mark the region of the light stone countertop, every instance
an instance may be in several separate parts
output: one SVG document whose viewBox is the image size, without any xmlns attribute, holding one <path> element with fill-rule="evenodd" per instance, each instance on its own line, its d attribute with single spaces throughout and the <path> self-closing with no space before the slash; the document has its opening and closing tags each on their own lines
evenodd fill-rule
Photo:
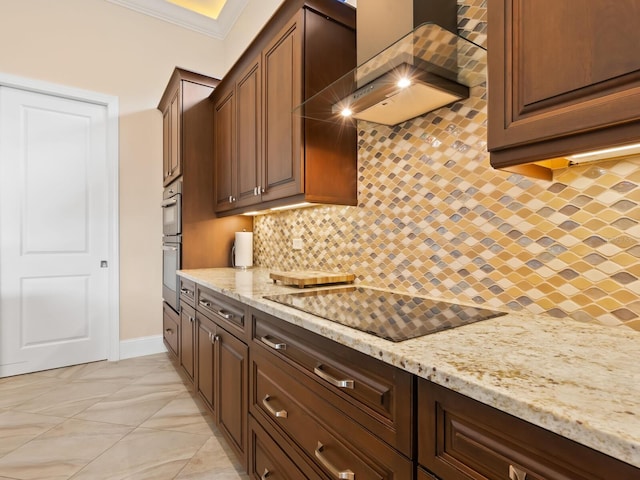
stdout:
<svg viewBox="0 0 640 480">
<path fill-rule="evenodd" d="M 262 298 L 266 295 L 301 292 L 301 289 L 274 284 L 269 278 L 269 270 L 255 267 L 247 270 L 226 268 L 183 270 L 180 275 L 234 299 L 400 368 L 633 465 L 640 468 L 640 332 L 533 315 L 512 314 L 397 343 L 380 338 Z"/>
</svg>

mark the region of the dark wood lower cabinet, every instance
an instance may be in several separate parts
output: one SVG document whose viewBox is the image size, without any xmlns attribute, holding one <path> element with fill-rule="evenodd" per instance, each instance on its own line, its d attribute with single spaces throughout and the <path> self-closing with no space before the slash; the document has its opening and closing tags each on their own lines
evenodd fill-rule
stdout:
<svg viewBox="0 0 640 480">
<path fill-rule="evenodd" d="M 197 309 L 183 304 L 180 318 L 168 305 L 164 307 L 164 341 L 174 358 L 182 359 L 180 369 L 192 375 L 197 393 L 203 399 L 228 443 L 253 480 L 325 480 L 342 479 L 377 480 L 640 480 L 640 469 L 443 387 L 372 358 L 210 290 L 196 286 Z"/>
<path fill-rule="evenodd" d="M 195 310 L 191 307 L 185 304 L 181 304 L 180 309 L 180 364 L 191 382 L 193 382 L 195 369 L 194 370 L 195 352 L 194 345 L 196 329 Z"/>
<path fill-rule="evenodd" d="M 248 349 L 247 345 L 222 328 L 218 328 L 215 343 L 217 364 L 214 376 L 217 382 L 216 388 L 217 392 L 217 422 L 219 427 L 228 439 L 231 446 L 246 466 L 247 448 L 248 377 Z"/>
<path fill-rule="evenodd" d="M 418 463 L 445 480 L 633 480 L 640 478 L 639 469 L 486 405 L 426 380 L 420 379 L 418 391 Z"/>
<path fill-rule="evenodd" d="M 300 480 L 304 479 L 315 480 L 322 480 L 326 477 L 320 475 L 302 456 L 288 449 L 287 454 L 279 445 L 286 445 L 286 439 L 276 431 L 272 430 L 268 434 L 254 418 L 249 415 L 249 467 L 248 471 L 251 479 L 288 480 Z"/>
<path fill-rule="evenodd" d="M 252 344 L 251 359 L 251 379 L 250 412 L 270 431 L 275 428 L 288 438 L 306 457 L 323 471 L 328 478 L 356 478 L 360 480 L 404 480 L 413 478 L 413 465 L 411 461 L 389 446 L 342 411 L 340 402 L 334 403 L 325 399 L 330 393 L 322 386 L 307 377 L 261 346 Z"/>
<path fill-rule="evenodd" d="M 179 318 L 177 314 L 170 306 L 163 302 L 163 341 L 169 352 L 177 359 L 179 354 Z"/>
<path fill-rule="evenodd" d="M 216 358 L 214 348 L 214 340 L 216 333 L 216 325 L 210 320 L 198 313 L 197 314 L 197 376 L 196 389 L 198 393 L 215 417 L 217 406 L 215 399 L 214 385 L 214 373 L 216 365 Z"/>
<path fill-rule="evenodd" d="M 198 310 L 195 314 L 197 327 L 196 332 L 196 390 L 214 417 L 218 426 L 243 466 L 247 466 L 248 373 L 248 348 L 246 344 L 213 320 Z"/>
</svg>

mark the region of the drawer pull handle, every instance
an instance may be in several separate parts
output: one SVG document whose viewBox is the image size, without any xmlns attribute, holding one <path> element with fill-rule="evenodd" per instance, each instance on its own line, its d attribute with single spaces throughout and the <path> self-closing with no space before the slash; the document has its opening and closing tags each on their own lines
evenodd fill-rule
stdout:
<svg viewBox="0 0 640 480">
<path fill-rule="evenodd" d="M 264 473 L 260 476 L 261 480 L 266 480 L 270 475 L 270 471 L 266 468 L 265 467 Z"/>
<path fill-rule="evenodd" d="M 314 368 L 314 373 L 321 378 L 325 380 L 335 386 L 341 388 L 354 389 L 354 381 L 349 379 L 340 380 L 333 377 L 322 370 L 322 365 L 318 365 L 318 366 Z"/>
<path fill-rule="evenodd" d="M 203 300 L 200 300 L 198 305 L 209 308 L 212 306 L 211 302 Z"/>
<path fill-rule="evenodd" d="M 523 470 L 513 466 L 514 465 L 509 465 L 509 479 L 512 480 L 526 480 L 527 473 Z"/>
<path fill-rule="evenodd" d="M 267 410 L 269 413 L 278 418 L 288 418 L 288 412 L 285 410 L 276 410 L 270 405 L 269 404 L 270 397 L 267 393 L 263 399 L 262 401 L 263 405 Z"/>
<path fill-rule="evenodd" d="M 166 330 L 165 328 L 165 333 L 169 334 L 173 334 L 173 330 L 171 328 L 167 328 Z"/>
<path fill-rule="evenodd" d="M 336 479 L 343 480 L 355 480 L 355 473 L 348 469 L 340 471 L 322 455 L 324 448 L 321 442 L 318 442 L 317 447 L 315 450 L 315 456 L 319 461 Z"/>
<path fill-rule="evenodd" d="M 181 293 L 192 297 L 193 295 L 193 291 L 190 290 L 185 288 L 181 288 Z"/>
<path fill-rule="evenodd" d="M 262 336 L 261 339 L 262 342 L 273 349 L 278 350 L 286 350 L 286 343 L 275 343 L 271 341 L 270 341 L 268 336 Z"/>
<path fill-rule="evenodd" d="M 232 319 L 234 315 L 224 310 L 218 310 L 216 313 L 223 318 L 228 320 Z"/>
</svg>

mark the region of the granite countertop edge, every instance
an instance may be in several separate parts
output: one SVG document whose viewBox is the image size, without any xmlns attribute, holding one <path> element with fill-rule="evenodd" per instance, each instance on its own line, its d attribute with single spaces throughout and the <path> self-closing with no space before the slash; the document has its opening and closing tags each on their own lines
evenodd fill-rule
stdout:
<svg viewBox="0 0 640 480">
<path fill-rule="evenodd" d="M 536 315 L 509 313 L 500 317 L 402 342 L 394 343 L 263 298 L 266 294 L 299 293 L 300 289 L 274 284 L 269 277 L 269 270 L 264 268 L 241 270 L 229 268 L 181 270 L 179 275 L 247 305 L 318 334 L 493 407 L 640 468 L 640 361 L 640 332 Z"/>
</svg>

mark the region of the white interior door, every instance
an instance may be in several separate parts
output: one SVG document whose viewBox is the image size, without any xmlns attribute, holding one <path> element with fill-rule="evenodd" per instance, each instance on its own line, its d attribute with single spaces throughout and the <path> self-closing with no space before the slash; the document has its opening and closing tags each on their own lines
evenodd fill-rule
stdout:
<svg viewBox="0 0 640 480">
<path fill-rule="evenodd" d="M 107 107 L 102 105 L 0 85 L 0 377 L 105 359 L 109 348 L 109 268 L 101 268 L 101 261 L 109 259 L 109 200 L 107 162 Z"/>
</svg>

